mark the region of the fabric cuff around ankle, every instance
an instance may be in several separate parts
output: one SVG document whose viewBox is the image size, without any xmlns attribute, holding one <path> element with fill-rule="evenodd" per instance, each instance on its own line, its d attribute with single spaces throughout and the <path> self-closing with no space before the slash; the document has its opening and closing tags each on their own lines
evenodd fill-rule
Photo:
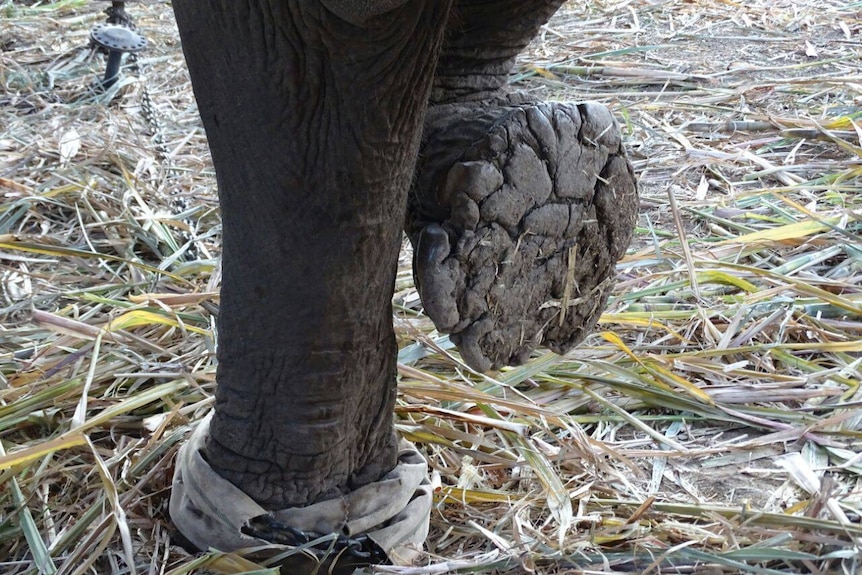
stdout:
<svg viewBox="0 0 862 575">
<path fill-rule="evenodd" d="M 243 534 L 240 528 L 253 518 L 268 514 L 283 524 L 298 530 L 323 534 L 334 533 L 353 538 L 364 533 L 384 550 L 393 564 L 411 564 L 421 549 L 428 532 L 432 495 L 432 487 L 427 477 L 427 465 L 423 457 L 409 441 L 402 440 L 396 467 L 378 481 L 364 486 L 339 498 L 323 501 L 306 507 L 267 511 L 237 487 L 216 473 L 204 459 L 201 453 L 208 432 L 212 413 L 201 422 L 178 454 L 170 504 L 170 514 L 175 525 L 188 540 L 200 549 L 215 548 L 225 552 L 267 544 L 267 541 Z"/>
</svg>

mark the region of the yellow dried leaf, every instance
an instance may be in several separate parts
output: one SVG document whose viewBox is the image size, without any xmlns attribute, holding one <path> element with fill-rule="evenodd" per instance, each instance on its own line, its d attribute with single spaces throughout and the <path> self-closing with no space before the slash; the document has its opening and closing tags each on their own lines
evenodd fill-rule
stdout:
<svg viewBox="0 0 862 575">
<path fill-rule="evenodd" d="M 483 503 L 501 503 L 510 504 L 512 501 L 512 496 L 508 493 L 489 491 L 466 489 L 455 487 L 444 487 L 435 493 L 436 498 L 443 500 L 449 499 L 464 503 L 472 504 Z"/>
<path fill-rule="evenodd" d="M 159 324 L 179 328 L 182 326 L 177 321 L 157 313 L 144 310 L 134 310 L 125 313 L 113 319 L 105 326 L 105 330 L 109 332 L 147 325 Z M 192 326 L 184 325 L 184 329 L 203 335 L 207 333 L 206 330 Z"/>
<path fill-rule="evenodd" d="M 547 79 L 554 80 L 558 80 L 558 77 L 550 71 L 544 68 L 538 67 L 534 67 L 533 69 L 537 75 Z"/>
<path fill-rule="evenodd" d="M 614 333 L 609 331 L 603 331 L 600 335 L 607 341 L 620 349 L 639 364 L 643 365 L 640 360 L 622 340 L 621 338 Z"/>
<path fill-rule="evenodd" d="M 741 278 L 728 273 L 714 270 L 707 271 L 698 273 L 698 281 L 701 283 L 717 283 L 727 285 L 732 285 L 740 289 L 749 293 L 757 292 L 758 288 L 753 284 Z"/>
<path fill-rule="evenodd" d="M 673 373 L 660 365 L 653 365 L 649 367 L 653 373 L 657 373 L 667 380 L 685 390 L 691 395 L 697 399 L 707 404 L 711 405 L 715 404 L 712 398 L 695 385 L 683 378 Z"/>
<path fill-rule="evenodd" d="M 817 221 L 809 220 L 804 221 L 777 227 L 747 234 L 720 242 L 718 244 L 737 243 L 751 243 L 765 241 L 778 241 L 803 238 L 830 229 L 828 225 Z M 836 223 L 838 219 L 832 218 L 831 222 Z"/>
<path fill-rule="evenodd" d="M 62 450 L 86 444 L 84 436 L 78 432 L 63 434 L 59 437 L 0 457 L 0 471 L 16 466 L 25 464 L 41 458 L 51 453 Z"/>
</svg>

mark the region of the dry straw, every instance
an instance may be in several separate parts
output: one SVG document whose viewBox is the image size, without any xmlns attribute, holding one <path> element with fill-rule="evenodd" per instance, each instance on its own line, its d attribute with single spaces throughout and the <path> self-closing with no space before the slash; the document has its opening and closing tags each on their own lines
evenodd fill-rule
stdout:
<svg viewBox="0 0 862 575">
<path fill-rule="evenodd" d="M 862 20 L 862 4 L 814 1 L 625 1 L 566 5 L 522 58 L 515 84 L 549 99 L 598 99 L 616 111 L 641 178 L 642 208 L 636 241 L 621 265 L 618 289 L 596 335 L 566 357 L 540 353 L 524 366 L 486 375 L 471 372 L 420 311 L 405 246 L 394 302 L 401 349 L 397 428 L 426 452 L 438 485 L 426 566 L 380 570 L 399 573 L 862 573 L 862 390 L 862 214 Z M 87 50 L 88 28 L 102 19 L 99 3 L 69 0 L 51 3 L 0 1 L 0 573 L 272 573 L 265 564 L 213 552 L 196 557 L 171 544 L 166 504 L 176 448 L 213 403 L 213 329 L 218 307 L 219 222 L 214 179 L 168 5 L 129 5 L 151 46 L 106 95 L 89 90 L 104 62 Z"/>
</svg>

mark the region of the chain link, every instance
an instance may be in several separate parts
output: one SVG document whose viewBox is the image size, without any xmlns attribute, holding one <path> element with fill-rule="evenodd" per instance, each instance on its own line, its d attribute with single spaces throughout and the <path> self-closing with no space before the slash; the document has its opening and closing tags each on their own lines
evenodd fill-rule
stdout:
<svg viewBox="0 0 862 575">
<path fill-rule="evenodd" d="M 354 537 L 336 533 L 324 534 L 299 530 L 284 524 L 271 515 L 265 514 L 249 519 L 241 528 L 241 533 L 273 543 L 293 547 L 300 547 L 304 550 L 313 554 L 319 561 L 344 559 L 365 564 L 388 564 L 389 560 L 384 550 L 368 536 L 364 534 Z"/>
<path fill-rule="evenodd" d="M 174 167 L 170 153 L 164 133 L 164 124 L 160 114 L 154 103 L 148 84 L 147 76 L 143 72 L 143 66 L 139 59 L 137 54 L 131 53 L 128 57 L 131 70 L 137 73 L 141 79 L 141 113 L 150 130 L 151 140 L 165 170 L 166 179 L 170 179 L 179 173 Z M 186 227 L 180 229 L 179 234 L 187 248 L 184 254 L 184 259 L 188 261 L 199 259 L 200 254 L 195 242 L 197 223 L 189 216 L 181 218 Z M 190 210 L 191 206 L 187 198 L 182 195 L 182 189 L 178 186 L 173 186 L 169 184 L 168 192 L 171 208 L 175 214 L 181 214 Z"/>
</svg>

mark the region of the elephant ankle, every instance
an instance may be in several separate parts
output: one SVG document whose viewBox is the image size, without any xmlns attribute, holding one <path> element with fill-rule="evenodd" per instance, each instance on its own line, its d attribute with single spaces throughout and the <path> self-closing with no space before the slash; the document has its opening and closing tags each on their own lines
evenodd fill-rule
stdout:
<svg viewBox="0 0 862 575">
<path fill-rule="evenodd" d="M 303 507 L 322 501 L 338 498 L 367 484 L 375 482 L 392 470 L 396 466 L 398 441 L 393 432 L 386 442 L 351 451 L 339 449 L 324 450 L 312 455 L 284 454 L 276 458 L 268 456 L 257 458 L 235 452 L 218 441 L 213 434 L 208 435 L 201 451 L 202 457 L 216 473 L 240 489 L 265 509 L 278 509 L 290 507 Z"/>
<path fill-rule="evenodd" d="M 476 75 L 464 75 L 462 76 L 437 77 L 431 91 L 429 102 L 431 106 L 459 103 L 489 101 L 493 100 L 502 96 L 506 93 L 506 87 L 507 77 L 504 75 L 500 77 Z"/>
<path fill-rule="evenodd" d="M 436 70 L 431 100 L 431 104 L 476 101 L 493 97 L 505 89 L 516 63 L 517 58 L 536 36 L 540 29 L 563 4 L 564 0 L 496 0 L 492 2 L 458 2 L 450 17 L 446 37 Z"/>
</svg>

